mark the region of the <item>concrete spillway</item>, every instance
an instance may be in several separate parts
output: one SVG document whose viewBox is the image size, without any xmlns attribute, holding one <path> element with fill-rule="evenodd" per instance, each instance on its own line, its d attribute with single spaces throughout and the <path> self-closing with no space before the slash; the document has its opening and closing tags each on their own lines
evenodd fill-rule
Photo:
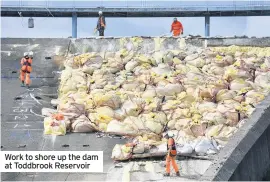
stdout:
<svg viewBox="0 0 270 182">
<path fill-rule="evenodd" d="M 124 45 L 121 38 L 112 38 L 98 39 L 94 38 L 86 39 L 22 39 L 2 38 L 1 61 L 2 106 L 1 127 L 1 140 L 2 150 L 79 150 L 104 150 L 104 171 L 108 171 L 112 163 L 110 158 L 112 146 L 116 143 L 123 142 L 116 139 L 101 138 L 98 145 L 94 134 L 89 135 L 83 134 L 72 134 L 61 137 L 57 137 L 54 141 L 49 137 L 44 137 L 42 133 L 43 129 L 42 117 L 39 116 L 42 107 L 49 107 L 50 96 L 57 94 L 57 80 L 52 73 L 58 70 L 57 59 L 65 56 L 69 54 L 90 52 L 117 51 L 124 47 L 128 49 L 135 45 L 128 37 Z M 204 162 L 200 162 L 201 169 L 196 169 L 196 165 L 193 165 L 189 162 L 181 165 L 190 167 L 198 174 L 196 180 L 261 180 L 266 176 L 270 166 L 270 96 L 268 96 L 260 105 L 253 114 L 251 118 L 237 132 L 229 141 L 227 145 L 210 161 Z M 228 46 L 232 45 L 266 47 L 270 47 L 270 38 L 211 38 L 207 39 L 201 38 L 191 38 L 186 40 L 187 45 L 199 47 L 210 46 Z M 83 174 L 78 177 L 77 174 L 31 174 L 21 176 L 17 174 L 6 174 L 2 173 L 2 180 L 42 180 L 46 179 L 53 180 L 90 180 L 106 180 L 106 174 Z M 33 82 L 32 89 L 19 88 L 18 71 L 20 67 L 19 62 L 24 52 L 33 51 L 34 55 L 33 74 L 31 74 Z M 23 105 L 27 108 L 27 113 L 17 113 L 16 109 L 21 108 L 20 102 L 26 98 L 30 93 L 41 98 L 42 105 L 37 104 L 31 105 Z M 138 51 L 142 53 L 147 53 L 156 49 L 156 44 L 153 38 L 145 37 L 141 43 Z M 164 50 L 173 49 L 178 49 L 181 39 L 167 38 L 158 49 Z M 62 148 L 63 144 L 69 144 L 70 148 Z M 85 148 L 85 145 L 90 145 L 90 148 Z"/>
</svg>

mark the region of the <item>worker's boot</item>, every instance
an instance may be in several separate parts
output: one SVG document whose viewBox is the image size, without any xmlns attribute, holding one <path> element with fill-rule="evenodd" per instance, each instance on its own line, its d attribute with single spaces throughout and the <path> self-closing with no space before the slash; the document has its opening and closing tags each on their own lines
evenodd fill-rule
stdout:
<svg viewBox="0 0 270 182">
<path fill-rule="evenodd" d="M 25 85 L 23 81 L 21 84 L 21 87 L 25 87 Z"/>
<path fill-rule="evenodd" d="M 170 176 L 170 173 L 166 173 L 162 176 Z"/>
<path fill-rule="evenodd" d="M 30 87 L 28 83 L 26 86 L 29 90 Z"/>
<path fill-rule="evenodd" d="M 180 172 L 178 172 L 180 171 L 176 172 L 176 176 L 180 176 Z"/>
</svg>

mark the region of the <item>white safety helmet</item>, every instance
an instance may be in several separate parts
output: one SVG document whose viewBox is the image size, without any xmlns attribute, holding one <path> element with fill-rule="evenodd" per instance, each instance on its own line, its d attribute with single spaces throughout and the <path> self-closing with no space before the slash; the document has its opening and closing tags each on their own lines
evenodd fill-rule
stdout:
<svg viewBox="0 0 270 182">
<path fill-rule="evenodd" d="M 30 53 L 26 52 L 25 51 L 24 56 L 28 56 L 29 54 Z"/>
<path fill-rule="evenodd" d="M 163 136 L 164 138 L 169 137 L 173 137 L 175 135 L 170 131 L 163 133 Z"/>
<path fill-rule="evenodd" d="M 29 53 L 29 56 L 33 56 L 33 52 L 31 50 Z"/>
<path fill-rule="evenodd" d="M 98 14 L 101 15 L 102 13 L 102 11 L 99 11 Z"/>
<path fill-rule="evenodd" d="M 171 131 L 167 131 L 169 132 L 167 133 L 169 137 L 173 137 L 174 135 Z"/>
</svg>

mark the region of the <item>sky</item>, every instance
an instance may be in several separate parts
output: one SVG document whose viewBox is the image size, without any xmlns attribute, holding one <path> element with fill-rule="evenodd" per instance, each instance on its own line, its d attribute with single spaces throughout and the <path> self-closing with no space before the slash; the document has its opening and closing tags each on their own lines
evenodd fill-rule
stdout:
<svg viewBox="0 0 270 182">
<path fill-rule="evenodd" d="M 11 17 L 1 17 L 1 37 L 13 37 L 46 38 L 65 38 L 72 35 L 72 22 L 71 18 L 38 18 L 34 17 L 34 22 L 35 26 L 32 30 L 28 28 L 28 17 L 17 18 Z M 172 18 L 106 18 L 107 28 L 105 32 L 105 36 L 157 36 L 171 33 L 170 32 L 170 26 L 172 22 Z M 210 22 L 210 36 L 232 36 L 236 35 L 240 36 L 242 35 L 262 37 L 270 35 L 270 17 L 211 17 Z M 179 21 L 181 21 L 184 27 L 184 35 L 200 35 L 204 36 L 205 31 L 204 24 L 204 17 L 178 17 Z M 82 38 L 94 36 L 93 31 L 96 25 L 97 18 L 78 18 L 78 37 Z M 72 6 L 73 1 L 62 1 L 61 3 L 53 1 L 25 2 L 27 1 L 2 1 L 3 5 L 18 5 L 22 4 L 25 6 L 33 5 L 38 6 L 43 6 L 47 3 L 50 6 L 60 6 L 64 5 L 68 6 Z M 153 2 L 139 1 L 137 2 L 128 2 L 129 5 L 136 6 L 140 5 L 143 6 L 148 5 L 146 6 L 154 5 L 165 6 L 164 2 L 155 3 Z M 81 6 L 87 4 L 92 7 L 94 3 L 90 4 L 84 1 L 76 4 L 76 6 Z M 113 6 L 109 3 L 104 3 L 104 1 L 100 1 L 94 5 L 100 5 L 99 3 L 104 5 Z M 118 4 L 112 4 L 121 6 L 125 5 L 126 1 Z M 257 3 L 256 1 L 248 1 L 247 3 L 252 4 Z"/>
</svg>

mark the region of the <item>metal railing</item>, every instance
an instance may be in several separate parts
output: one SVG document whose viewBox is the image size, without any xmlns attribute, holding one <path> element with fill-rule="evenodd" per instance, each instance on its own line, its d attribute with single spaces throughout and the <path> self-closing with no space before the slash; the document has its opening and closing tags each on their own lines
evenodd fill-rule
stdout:
<svg viewBox="0 0 270 182">
<path fill-rule="evenodd" d="M 270 1 L 239 1 L 235 0 L 225 1 L 210 1 L 212 0 L 204 1 L 148 1 L 144 0 L 138 1 L 113 1 L 115 2 L 109 1 L 74 1 L 76 0 L 70 1 L 53 1 L 49 0 L 43 1 L 25 1 L 21 0 L 13 1 L 2 0 L 1 4 L 3 8 L 4 7 L 15 7 L 28 8 L 26 7 L 33 8 L 103 8 L 101 7 L 108 8 L 173 8 L 171 7 L 180 8 L 213 8 L 215 7 L 219 9 L 225 8 L 248 8 L 255 7 L 259 8 L 259 7 L 263 8 L 270 5 Z"/>
</svg>

